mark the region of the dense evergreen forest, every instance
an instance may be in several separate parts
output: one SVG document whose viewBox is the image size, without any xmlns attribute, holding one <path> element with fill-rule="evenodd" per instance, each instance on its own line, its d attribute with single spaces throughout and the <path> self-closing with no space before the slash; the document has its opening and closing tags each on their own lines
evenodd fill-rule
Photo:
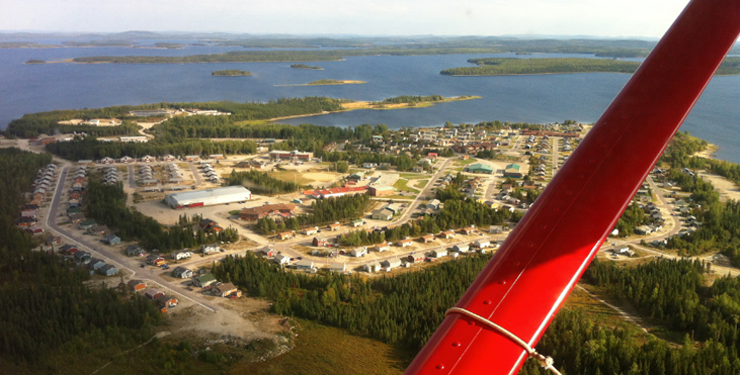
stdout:
<svg viewBox="0 0 740 375">
<path fill-rule="evenodd" d="M 456 76 L 489 75 L 511 75 L 544 74 L 581 73 L 596 72 L 625 73 L 634 73 L 641 63 L 636 62 L 602 59 L 576 58 L 534 58 L 528 59 L 506 58 L 480 58 L 478 59 L 469 59 L 468 62 L 479 65 L 478 67 L 461 67 L 442 70 L 439 74 Z"/>
<path fill-rule="evenodd" d="M 214 267 L 214 272 L 221 280 L 228 280 L 243 288 L 251 295 L 266 297 L 274 302 L 272 309 L 277 313 L 307 318 L 344 328 L 356 334 L 371 336 L 383 341 L 418 350 L 428 339 L 444 317 L 444 311 L 455 304 L 467 287 L 489 260 L 491 256 L 479 255 L 458 259 L 421 271 L 366 280 L 362 278 L 330 273 L 313 276 L 283 271 L 277 266 L 248 253 L 245 258 L 229 258 Z M 556 366 L 565 374 L 576 375 L 613 374 L 648 375 L 735 375 L 740 369 L 740 362 L 735 351 L 714 336 L 697 345 L 687 339 L 683 348 L 672 348 L 670 344 L 653 336 L 646 336 L 635 328 L 612 328 L 610 323 L 599 321 L 579 310 L 566 307 L 558 314 L 538 345 L 538 351 L 554 357 Z M 667 266 L 661 263 L 645 266 L 651 269 L 635 272 L 633 279 L 596 275 L 612 275 L 611 266 L 596 264 L 587 277 L 609 278 L 611 285 L 628 291 L 627 286 L 640 286 L 639 292 L 651 301 L 660 300 L 664 304 L 702 310 L 708 308 L 696 303 L 691 293 L 693 287 L 702 288 L 695 283 L 703 265 L 688 263 Z M 717 314 L 704 316 L 708 336 L 721 332 L 729 337 L 733 336 L 734 323 L 723 322 Z M 712 289 L 713 296 L 737 296 L 737 279 L 722 279 Z M 520 375 L 549 374 L 533 361 L 527 361 Z M 715 306 L 709 309 L 718 312 L 729 307 L 727 303 L 706 302 Z M 683 292 L 688 293 L 688 301 L 682 302 Z M 673 318 L 681 319 L 680 312 L 676 311 Z M 669 317 L 668 306 L 662 317 Z M 731 311 L 719 315 L 732 317 Z M 682 273 L 690 273 L 685 282 Z M 711 322 L 722 325 L 710 328 Z M 676 289 L 669 293 L 663 291 Z"/>
<path fill-rule="evenodd" d="M 233 170 L 229 176 L 228 181 L 228 185 L 240 185 L 248 187 L 253 193 L 267 195 L 282 194 L 294 192 L 302 188 L 300 185 L 292 182 L 288 182 L 276 179 L 268 175 L 268 173 L 255 170 L 247 171 L 239 171 Z"/>
<path fill-rule="evenodd" d="M 303 215 L 299 215 L 285 219 L 281 222 L 276 222 L 274 219 L 267 217 L 258 220 L 257 225 L 258 232 L 264 234 L 271 234 L 287 230 L 296 230 L 308 226 L 317 226 L 339 222 L 344 222 L 362 217 L 369 203 L 369 196 L 365 194 L 358 194 L 356 195 L 322 199 L 315 200 L 312 204 L 312 210 L 310 214 Z"/>
<path fill-rule="evenodd" d="M 160 312 L 154 305 L 141 296 L 126 297 L 109 288 L 90 288 L 82 283 L 90 279 L 89 270 L 76 268 L 74 263 L 63 262 L 59 256 L 31 250 L 39 241 L 13 225 L 19 214 L 24 192 L 29 189 L 37 171 L 51 161 L 50 154 L 34 154 L 12 149 L 0 149 L 0 322 L 0 356 L 11 362 L 36 364 L 43 363 L 50 353 L 64 347 L 77 347 L 82 340 L 85 345 L 108 346 L 109 338 L 114 336 L 120 344 L 146 341 L 152 336 L 151 328 L 161 320 Z M 49 372 L 54 372 L 50 365 Z"/>
<path fill-rule="evenodd" d="M 184 248 L 193 248 L 206 244 L 223 241 L 235 241 L 239 238 L 237 229 L 225 228 L 219 233 L 206 233 L 200 229 L 195 233 L 193 226 L 199 224 L 199 220 L 181 219 L 175 226 L 165 227 L 154 219 L 126 206 L 126 195 L 120 182 L 114 185 L 105 185 L 95 176 L 91 176 L 87 188 L 87 192 L 85 197 L 87 217 L 94 219 L 108 226 L 124 241 L 137 240 L 141 242 L 143 246 L 149 249 L 158 249 L 162 251 L 178 250 Z"/>
<path fill-rule="evenodd" d="M 400 104 L 404 103 L 415 104 L 423 102 L 431 102 L 442 101 L 446 99 L 446 98 L 440 95 L 421 96 L 405 95 L 396 97 L 386 98 L 381 101 L 371 103 L 380 105 L 385 104 Z"/>
<path fill-rule="evenodd" d="M 79 160 L 86 159 L 95 160 L 105 157 L 110 157 L 116 159 L 126 156 L 137 158 L 147 155 L 160 156 L 171 154 L 175 156 L 220 154 L 228 155 L 239 154 L 254 154 L 257 149 L 257 144 L 253 141 L 246 141 L 238 140 L 217 142 L 208 140 L 194 139 L 170 139 L 162 138 L 143 143 L 105 142 L 100 141 L 93 137 L 86 137 L 82 139 L 77 139 L 67 142 L 59 142 L 46 145 L 45 150 L 68 160 Z"/>
<path fill-rule="evenodd" d="M 311 66 L 304 64 L 293 64 L 289 66 L 294 69 L 316 70 L 322 70 L 324 69 L 319 66 Z"/>
</svg>

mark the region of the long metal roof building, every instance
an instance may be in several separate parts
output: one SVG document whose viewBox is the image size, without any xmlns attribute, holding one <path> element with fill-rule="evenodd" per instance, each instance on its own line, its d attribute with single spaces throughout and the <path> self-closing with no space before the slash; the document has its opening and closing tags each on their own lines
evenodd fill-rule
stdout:
<svg viewBox="0 0 740 375">
<path fill-rule="evenodd" d="M 230 186 L 228 187 L 216 188 L 204 190 L 169 194 L 165 196 L 165 201 L 170 207 L 175 208 L 194 207 L 220 204 L 244 201 L 251 199 L 251 192 L 243 186 Z"/>
</svg>

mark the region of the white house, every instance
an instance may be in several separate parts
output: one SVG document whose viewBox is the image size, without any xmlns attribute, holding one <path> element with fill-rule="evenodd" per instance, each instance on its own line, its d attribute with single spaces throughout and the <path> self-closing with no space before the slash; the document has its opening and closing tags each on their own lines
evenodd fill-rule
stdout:
<svg viewBox="0 0 740 375">
<path fill-rule="evenodd" d="M 491 245 L 489 240 L 478 240 L 474 242 L 474 247 L 481 249 L 489 247 Z"/>
<path fill-rule="evenodd" d="M 364 247 L 359 247 L 357 248 L 356 248 L 351 251 L 351 255 L 354 257 L 361 257 L 367 254 L 367 249 Z"/>
<path fill-rule="evenodd" d="M 368 263 L 363 265 L 363 270 L 369 273 L 376 272 L 381 270 L 381 264 L 376 261 L 374 262 Z"/>
<path fill-rule="evenodd" d="M 189 278 L 193 276 L 193 271 L 184 267 L 176 267 L 172 272 L 173 277 L 182 278 Z"/>
<path fill-rule="evenodd" d="M 273 262 L 274 262 L 281 265 L 286 265 L 290 263 L 290 257 L 287 256 L 282 254 L 278 254 L 273 258 Z"/>
<path fill-rule="evenodd" d="M 346 270 L 346 264 L 344 263 L 333 263 L 329 265 L 329 268 L 330 272 L 335 272 L 344 273 Z"/>
<path fill-rule="evenodd" d="M 401 259 L 397 258 L 391 258 L 393 259 L 388 259 L 381 262 L 381 267 L 387 271 L 391 271 L 394 268 L 401 267 L 402 263 Z"/>
<path fill-rule="evenodd" d="M 460 244 L 461 245 L 456 245 L 453 247 L 453 251 L 462 253 L 467 252 L 469 251 L 469 247 L 468 245 Z"/>
<path fill-rule="evenodd" d="M 295 263 L 295 265 L 297 270 L 305 270 L 309 271 L 313 269 L 314 267 L 314 262 L 311 260 L 302 260 Z"/>
<path fill-rule="evenodd" d="M 388 251 L 390 250 L 390 246 L 388 243 L 384 242 L 385 243 L 377 244 L 375 247 L 375 249 L 379 252 Z"/>
<path fill-rule="evenodd" d="M 207 245 L 203 245 L 201 249 L 203 253 L 204 254 L 208 254 L 214 252 L 218 252 L 220 251 L 220 247 L 218 245 L 214 244 L 211 244 Z"/>
<path fill-rule="evenodd" d="M 189 258 L 193 255 L 192 254 L 190 251 L 186 250 L 182 250 L 182 251 L 173 252 L 171 256 L 173 260 L 177 260 Z"/>
<path fill-rule="evenodd" d="M 443 257 L 448 255 L 447 251 L 443 249 L 439 249 L 437 250 L 433 250 L 432 253 L 432 257 L 437 258 Z"/>
</svg>

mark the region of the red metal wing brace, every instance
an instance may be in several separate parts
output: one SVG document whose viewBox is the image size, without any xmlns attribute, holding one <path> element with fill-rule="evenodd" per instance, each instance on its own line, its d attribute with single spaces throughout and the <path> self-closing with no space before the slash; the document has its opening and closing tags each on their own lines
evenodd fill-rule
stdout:
<svg viewBox="0 0 740 375">
<path fill-rule="evenodd" d="M 457 305 L 495 322 L 534 347 L 651 169 L 679 127 L 740 33 L 740 0 L 694 0 L 686 8 L 546 189 Z M 457 313 L 447 317 L 407 370 L 405 374 L 516 374 L 526 358 L 524 349 L 498 333 Z"/>
</svg>

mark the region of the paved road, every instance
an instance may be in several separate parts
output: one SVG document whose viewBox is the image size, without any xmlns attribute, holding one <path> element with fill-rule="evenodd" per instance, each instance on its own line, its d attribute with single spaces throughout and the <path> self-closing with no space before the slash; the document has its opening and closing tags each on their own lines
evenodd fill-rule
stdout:
<svg viewBox="0 0 740 375">
<path fill-rule="evenodd" d="M 196 181 L 196 186 L 202 185 L 203 181 L 201 175 L 194 163 L 188 163 L 191 173 L 192 171 L 193 176 Z"/>
<path fill-rule="evenodd" d="M 137 187 L 135 179 L 135 170 L 133 165 L 129 165 L 128 168 L 128 176 L 129 184 L 130 188 L 134 189 L 138 188 Z"/>
<path fill-rule="evenodd" d="M 58 183 L 55 189 L 50 211 L 46 223 L 48 227 L 52 229 L 71 242 L 76 243 L 82 248 L 98 254 L 105 258 L 107 263 L 113 263 L 120 269 L 128 270 L 131 274 L 131 278 L 150 280 L 167 288 L 187 299 L 212 311 L 217 311 L 223 309 L 219 305 L 210 303 L 198 294 L 190 291 L 163 278 L 159 274 L 162 270 L 149 267 L 137 270 L 127 267 L 129 260 L 124 255 L 109 251 L 98 243 L 87 239 L 60 227 L 56 223 L 59 212 L 65 182 L 68 174 L 69 168 L 64 168 L 60 175 Z"/>
<path fill-rule="evenodd" d="M 552 138 L 553 139 L 552 154 L 551 152 L 552 162 L 552 169 L 551 178 L 555 178 L 554 177 L 558 170 L 559 147 L 559 138 Z"/>
</svg>

